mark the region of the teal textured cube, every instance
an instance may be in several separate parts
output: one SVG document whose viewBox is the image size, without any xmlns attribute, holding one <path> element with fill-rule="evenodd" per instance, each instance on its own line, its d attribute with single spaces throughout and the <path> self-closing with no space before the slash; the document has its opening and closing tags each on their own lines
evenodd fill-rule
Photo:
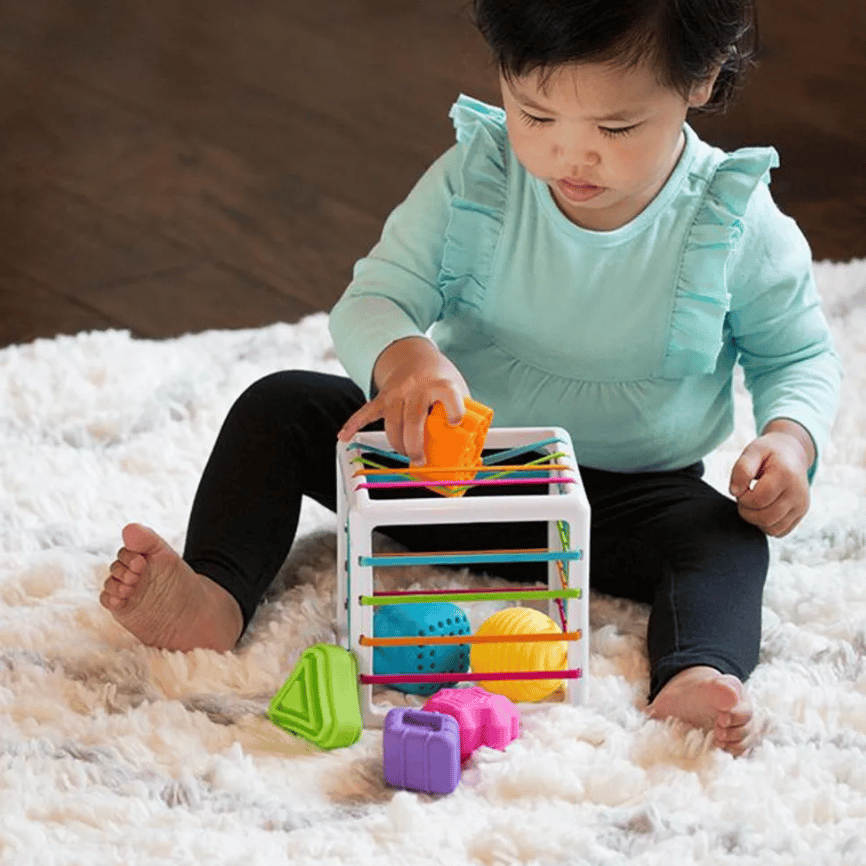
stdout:
<svg viewBox="0 0 866 866">
<path fill-rule="evenodd" d="M 466 615 L 458 606 L 448 602 L 421 604 L 397 604 L 384 606 L 374 614 L 374 635 L 378 637 L 440 636 L 470 635 L 471 627 Z M 469 644 L 449 644 L 432 646 L 375 647 L 373 654 L 373 669 L 376 674 L 432 673 L 464 673 L 469 670 Z M 392 688 L 408 693 L 429 696 L 441 688 L 454 686 L 459 678 L 453 683 L 408 683 L 394 684 Z"/>
</svg>

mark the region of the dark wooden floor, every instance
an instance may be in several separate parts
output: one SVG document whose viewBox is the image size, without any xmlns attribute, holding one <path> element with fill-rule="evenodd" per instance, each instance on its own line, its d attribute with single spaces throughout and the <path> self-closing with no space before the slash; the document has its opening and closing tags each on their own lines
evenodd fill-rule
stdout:
<svg viewBox="0 0 866 866">
<path fill-rule="evenodd" d="M 454 140 L 446 110 L 460 91 L 495 102 L 494 77 L 461 0 L 54 0 L 0 0 L 0 346 L 84 329 L 122 327 L 142 336 L 160 337 L 204 329 L 257 326 L 329 308 L 345 287 L 353 262 L 375 242 L 383 220 L 426 166 Z M 866 61 L 864 0 L 761 0 L 763 62 L 738 105 L 723 118 L 696 123 L 703 134 L 723 146 L 775 143 L 784 165 L 773 177 L 777 200 L 804 227 L 818 259 L 866 257 Z"/>
</svg>

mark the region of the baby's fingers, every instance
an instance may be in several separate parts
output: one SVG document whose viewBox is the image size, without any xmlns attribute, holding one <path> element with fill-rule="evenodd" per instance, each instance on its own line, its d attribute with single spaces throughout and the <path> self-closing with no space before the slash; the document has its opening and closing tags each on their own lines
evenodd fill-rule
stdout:
<svg viewBox="0 0 866 866">
<path fill-rule="evenodd" d="M 786 534 L 793 529 L 806 510 L 796 493 L 796 488 L 786 483 L 782 474 L 771 470 L 757 480 L 751 489 L 740 495 L 737 500 L 739 513 L 743 519 L 757 526 L 768 534 L 777 537 Z"/>
<path fill-rule="evenodd" d="M 749 492 L 760 475 L 766 455 L 755 443 L 751 443 L 742 453 L 734 465 L 731 474 L 729 490 L 734 497 L 738 498 Z"/>
<path fill-rule="evenodd" d="M 790 502 L 788 498 L 782 497 L 770 507 L 759 509 L 750 509 L 739 503 L 738 508 L 741 517 L 773 537 L 781 537 L 792 531 L 802 518 L 805 510 Z"/>
<path fill-rule="evenodd" d="M 338 439 L 343 442 L 347 442 L 361 429 L 374 421 L 384 417 L 382 402 L 377 398 L 366 403 L 351 416 L 345 423 L 337 435 Z"/>
<path fill-rule="evenodd" d="M 792 508 L 782 519 L 771 525 L 765 530 L 769 535 L 779 538 L 789 534 L 799 523 L 803 517 L 805 512 L 796 508 Z"/>
<path fill-rule="evenodd" d="M 430 409 L 430 400 L 422 393 L 405 402 L 403 407 L 402 430 L 403 452 L 409 457 L 411 464 L 422 465 L 427 461 L 424 448 L 426 423 Z"/>
<path fill-rule="evenodd" d="M 739 505 L 744 508 L 755 511 L 761 511 L 773 507 L 785 492 L 785 485 L 782 479 L 772 473 L 768 473 L 754 480 L 745 491 L 736 497 Z"/>
</svg>

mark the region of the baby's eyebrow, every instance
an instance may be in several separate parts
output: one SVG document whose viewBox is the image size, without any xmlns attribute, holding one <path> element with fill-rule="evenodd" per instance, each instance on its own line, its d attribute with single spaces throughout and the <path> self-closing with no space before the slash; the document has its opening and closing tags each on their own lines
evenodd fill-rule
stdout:
<svg viewBox="0 0 866 866">
<path fill-rule="evenodd" d="M 639 109 L 617 111 L 604 116 L 589 118 L 595 123 L 620 122 L 626 122 L 632 120 L 640 113 Z M 525 107 L 548 114 L 555 114 L 557 113 L 548 107 L 539 104 L 524 93 L 510 85 L 508 86 L 512 94 L 518 102 Z"/>
<path fill-rule="evenodd" d="M 512 89 L 512 93 L 517 101 L 523 105 L 532 109 L 552 114 L 555 113 L 550 108 L 540 105 L 530 98 L 519 91 Z"/>
<path fill-rule="evenodd" d="M 639 110 L 635 109 L 636 110 L 629 111 L 625 110 L 601 117 L 592 118 L 593 122 L 599 123 L 612 122 L 626 122 L 634 119 L 640 112 Z"/>
</svg>

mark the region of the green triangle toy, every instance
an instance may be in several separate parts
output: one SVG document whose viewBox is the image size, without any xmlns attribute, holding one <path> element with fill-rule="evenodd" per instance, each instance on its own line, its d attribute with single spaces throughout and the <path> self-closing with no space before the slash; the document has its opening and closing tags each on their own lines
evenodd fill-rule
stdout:
<svg viewBox="0 0 866 866">
<path fill-rule="evenodd" d="M 294 669 L 269 705 L 268 716 L 273 723 L 286 730 L 304 737 L 323 749 L 332 749 L 348 746 L 359 740 L 363 727 L 358 690 L 357 664 L 353 653 L 339 646 L 321 643 L 310 647 L 302 653 Z"/>
</svg>

